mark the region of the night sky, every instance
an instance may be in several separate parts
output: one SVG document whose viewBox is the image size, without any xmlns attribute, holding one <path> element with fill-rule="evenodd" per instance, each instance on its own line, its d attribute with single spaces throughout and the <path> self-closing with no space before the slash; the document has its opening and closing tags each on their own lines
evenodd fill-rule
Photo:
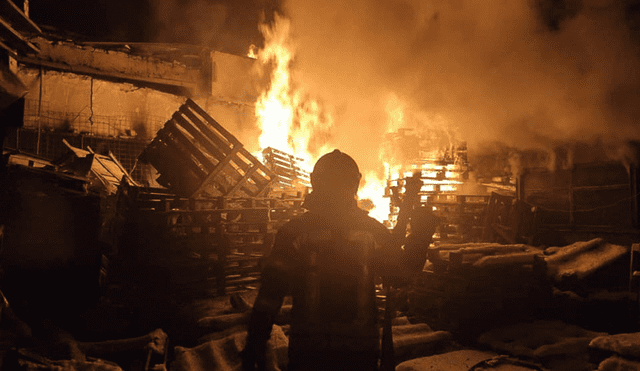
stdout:
<svg viewBox="0 0 640 371">
<path fill-rule="evenodd" d="M 66 0 L 62 2 L 55 0 L 30 0 L 30 16 L 38 25 L 54 27 L 61 30 L 85 36 L 92 41 L 155 42 L 197 44 L 210 46 L 218 50 L 236 54 L 245 54 L 251 44 L 262 45 L 262 37 L 257 26 L 263 16 L 270 20 L 278 7 L 278 0 L 96 0 Z"/>
</svg>

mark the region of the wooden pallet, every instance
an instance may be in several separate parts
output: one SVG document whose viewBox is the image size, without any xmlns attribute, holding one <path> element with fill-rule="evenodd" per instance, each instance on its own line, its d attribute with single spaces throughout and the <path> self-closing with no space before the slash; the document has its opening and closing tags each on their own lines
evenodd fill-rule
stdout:
<svg viewBox="0 0 640 371">
<path fill-rule="evenodd" d="M 182 197 L 169 193 L 166 189 L 142 187 L 122 183 L 119 191 L 120 201 L 130 211 L 126 214 L 129 221 L 137 224 L 136 229 L 140 235 L 150 234 L 137 241 L 156 241 L 142 243 L 146 246 L 133 247 L 145 250 L 150 257 L 148 264 L 158 264 L 166 267 L 170 271 L 192 271 L 194 277 L 189 276 L 182 279 L 187 285 L 191 282 L 214 282 L 220 295 L 256 282 L 260 274 L 259 260 L 269 254 L 278 228 L 293 217 L 303 212 L 300 199 L 253 197 L 230 197 L 192 198 Z M 188 264 L 191 268 L 182 267 L 181 263 Z M 159 260 L 163 263 L 152 263 Z"/>
<path fill-rule="evenodd" d="M 193 198 L 223 196 L 256 197 L 265 195 L 274 178 L 274 174 L 245 149 L 238 139 L 226 130 L 191 99 L 187 99 L 186 103 L 179 108 L 142 153 L 140 159 L 153 165 L 160 174 L 159 183 L 179 195 Z"/>
<path fill-rule="evenodd" d="M 276 176 L 276 180 L 273 187 L 276 192 L 284 192 L 287 190 L 296 192 L 306 188 L 310 188 L 311 186 L 309 173 L 303 169 L 301 165 L 304 160 L 289 154 L 270 147 L 262 151 L 265 164 Z"/>
</svg>

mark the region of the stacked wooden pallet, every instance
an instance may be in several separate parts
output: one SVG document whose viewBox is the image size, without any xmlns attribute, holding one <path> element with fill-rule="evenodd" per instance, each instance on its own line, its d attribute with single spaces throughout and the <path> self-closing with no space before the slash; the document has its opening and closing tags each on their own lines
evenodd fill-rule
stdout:
<svg viewBox="0 0 640 371">
<path fill-rule="evenodd" d="M 434 207 L 434 214 L 440 218 L 442 223 L 440 229 L 439 240 L 452 242 L 454 241 L 463 242 L 480 240 L 484 227 L 483 218 L 490 196 L 486 195 L 437 194 L 430 196 L 429 205 Z"/>
<path fill-rule="evenodd" d="M 124 185 L 121 189 L 121 202 L 128 209 L 125 215 L 130 229 L 135 230 L 135 236 L 125 237 L 124 248 L 134 249 L 136 258 L 143 265 L 160 266 L 171 272 L 171 277 L 176 285 L 193 286 L 209 283 L 220 294 L 241 289 L 258 281 L 260 274 L 259 261 L 269 253 L 277 228 L 301 212 L 300 202 L 270 198 L 213 197 L 196 199 L 181 197 L 161 189 L 154 189 Z"/>
<path fill-rule="evenodd" d="M 297 166 L 297 159 L 272 149 L 265 153 L 277 175 L 244 149 L 241 143 L 189 98 L 165 125 L 141 155 L 140 159 L 153 165 L 161 176 L 156 181 L 165 188 L 145 188 L 123 184 L 120 189 L 120 202 L 129 230 L 124 236 L 124 249 L 129 250 L 131 261 L 137 262 L 137 267 L 149 268 L 148 276 L 164 275 L 177 291 L 184 292 L 199 287 L 201 292 L 211 283 L 219 295 L 257 283 L 260 273 L 259 260 L 269 253 L 275 233 L 281 225 L 302 212 L 302 193 L 293 195 L 280 192 L 277 198 L 271 197 L 274 180 L 292 187 L 294 183 L 308 185 L 308 177 Z"/>
<path fill-rule="evenodd" d="M 273 172 L 275 176 L 275 180 L 272 186 L 271 194 L 286 197 L 294 196 L 299 197 L 311 187 L 310 178 L 308 171 L 304 170 L 304 160 L 300 158 L 270 147 L 262 151 L 266 167 Z"/>
</svg>

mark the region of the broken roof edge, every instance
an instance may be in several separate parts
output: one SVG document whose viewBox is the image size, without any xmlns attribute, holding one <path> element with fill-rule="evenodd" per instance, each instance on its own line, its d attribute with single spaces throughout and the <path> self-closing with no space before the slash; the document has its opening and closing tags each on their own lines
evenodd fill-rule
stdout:
<svg viewBox="0 0 640 371">
<path fill-rule="evenodd" d="M 211 74 L 210 68 L 211 60 L 210 53 L 205 53 L 198 56 L 189 55 L 184 58 L 177 56 L 170 58 L 160 58 L 156 56 L 110 48 L 106 49 L 85 45 L 72 40 L 55 38 L 48 35 L 36 35 L 28 40 L 39 48 L 39 52 L 16 56 L 16 60 L 21 64 L 74 73 L 93 76 L 100 78 L 121 81 L 128 81 L 136 84 L 153 85 L 157 88 L 166 87 L 182 89 L 180 95 L 198 95 L 203 92 L 208 94 L 210 89 L 205 83 Z"/>
</svg>

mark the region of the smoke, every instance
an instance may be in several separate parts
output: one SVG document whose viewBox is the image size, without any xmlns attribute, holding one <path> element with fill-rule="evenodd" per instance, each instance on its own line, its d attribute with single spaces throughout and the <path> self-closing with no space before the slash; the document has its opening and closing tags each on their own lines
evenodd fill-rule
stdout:
<svg viewBox="0 0 640 371">
<path fill-rule="evenodd" d="M 285 15 L 290 18 L 293 37 L 297 42 L 296 79 L 309 91 L 336 107 L 335 146 L 351 154 L 368 170 L 378 165 L 378 147 L 387 131 L 389 118 L 384 103 L 392 93 L 421 115 L 440 118 L 438 124 L 448 127 L 444 131 L 468 142 L 470 153 L 491 143 L 522 149 L 550 149 L 567 142 L 598 142 L 614 148 L 629 140 L 640 139 L 640 73 L 638 41 L 635 37 L 639 6 L 636 2 L 609 0 L 508 0 L 489 2 L 482 0 L 393 0 L 381 2 L 370 0 L 305 0 L 284 3 Z"/>
<path fill-rule="evenodd" d="M 245 56 L 251 45 L 261 46 L 262 40 L 258 27 L 261 18 L 266 14 L 271 14 L 279 8 L 278 0 L 158 0 L 149 2 L 151 10 L 154 33 L 151 37 L 155 42 L 194 44 L 208 46 L 221 51 Z"/>
</svg>

